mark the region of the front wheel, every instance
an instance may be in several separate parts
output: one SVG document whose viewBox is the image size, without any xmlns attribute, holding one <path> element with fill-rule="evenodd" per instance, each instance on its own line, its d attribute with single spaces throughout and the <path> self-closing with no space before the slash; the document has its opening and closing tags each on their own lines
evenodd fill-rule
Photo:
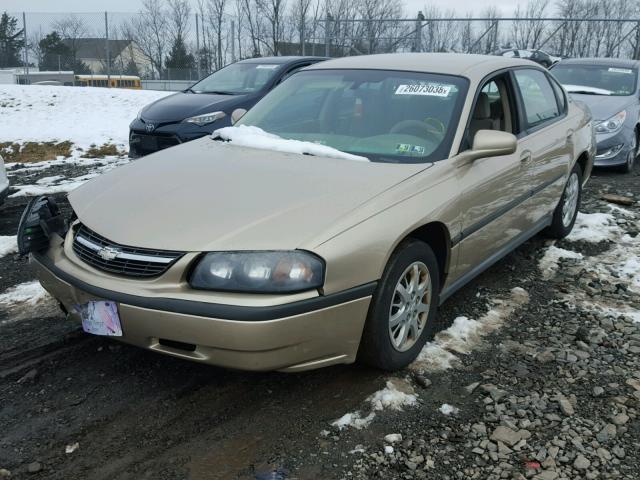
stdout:
<svg viewBox="0 0 640 480">
<path fill-rule="evenodd" d="M 358 357 L 360 361 L 382 369 L 391 371 L 403 368 L 412 362 L 420 352 L 427 340 L 432 339 L 438 329 L 435 320 L 439 297 L 439 272 L 437 258 L 427 243 L 411 239 L 402 243 L 389 261 L 373 297 L 361 342 Z"/>
<path fill-rule="evenodd" d="M 580 166 L 576 164 L 570 174 L 564 189 L 561 199 L 554 212 L 552 222 L 545 232 L 549 237 L 557 239 L 565 238 L 572 230 L 576 219 L 580 204 L 582 191 L 582 172 Z"/>
<path fill-rule="evenodd" d="M 635 132 L 632 139 L 632 143 L 629 150 L 625 164 L 620 166 L 620 170 L 624 173 L 629 173 L 633 171 L 634 164 L 636 159 L 638 155 L 638 134 L 639 133 Z"/>
</svg>

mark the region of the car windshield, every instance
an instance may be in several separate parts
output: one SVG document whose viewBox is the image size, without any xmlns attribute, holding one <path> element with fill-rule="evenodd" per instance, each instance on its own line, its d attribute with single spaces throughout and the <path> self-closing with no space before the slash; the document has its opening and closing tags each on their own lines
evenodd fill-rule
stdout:
<svg viewBox="0 0 640 480">
<path fill-rule="evenodd" d="M 599 65 L 567 64 L 561 63 L 552 69 L 552 73 L 569 92 L 599 95 L 627 96 L 635 93 L 637 77 L 637 69 Z"/>
<path fill-rule="evenodd" d="M 331 147 L 344 152 L 365 157 L 372 161 L 399 163 L 419 163 L 446 159 L 457 127 L 469 82 L 461 77 L 433 74 L 377 70 L 312 70 L 301 72 L 293 76 L 266 96 L 241 119 L 240 125 L 254 126 L 283 138 L 310 142 Z"/>
<path fill-rule="evenodd" d="M 192 86 L 191 90 L 197 93 L 244 94 L 255 92 L 259 90 L 271 80 L 281 65 L 275 64 L 237 63 L 228 66 L 219 70 Z"/>
</svg>

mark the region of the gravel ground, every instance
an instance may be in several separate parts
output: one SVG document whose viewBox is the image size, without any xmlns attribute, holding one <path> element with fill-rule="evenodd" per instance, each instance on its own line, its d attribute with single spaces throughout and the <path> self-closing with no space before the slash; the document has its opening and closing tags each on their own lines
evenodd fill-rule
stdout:
<svg viewBox="0 0 640 480">
<path fill-rule="evenodd" d="M 454 295 L 439 312 L 448 324 L 461 315 L 479 319 L 500 299 L 509 299 L 515 286 L 526 290 L 529 298 L 506 318 L 502 328 L 488 335 L 471 353 L 457 354 L 458 361 L 447 371 L 435 371 L 419 366 L 391 376 L 356 365 L 332 368 L 301 374 L 256 374 L 218 369 L 181 361 L 81 333 L 45 301 L 11 308 L 0 307 L 0 477 L 44 479 L 321 479 L 421 478 L 438 479 L 509 479 L 640 478 L 637 462 L 640 446 L 637 417 L 640 398 L 640 324 L 611 311 L 594 308 L 593 304 L 631 311 L 640 309 L 639 301 L 624 281 L 597 272 L 599 262 L 618 247 L 617 242 L 560 242 L 555 246 L 583 254 L 583 260 L 562 259 L 558 271 L 543 275 L 538 265 L 549 242 L 537 236 Z M 390 378 L 409 395 L 415 395 L 416 405 L 379 412 L 367 428 L 338 428 L 330 424 L 346 413 L 369 408 L 366 398 L 382 388 Z M 610 205 L 599 198 L 602 191 L 640 196 L 640 176 L 597 172 L 586 190 L 582 211 L 611 213 Z M 10 255 L 0 259 L 0 294 L 33 278 L 25 261 Z M 0 236 L 13 234 L 26 198 L 14 198 L 0 208 Z M 619 230 L 637 237 L 640 208 L 637 204 L 614 212 Z M 26 183 L 54 175 L 78 177 L 91 172 L 79 164 L 62 172 L 40 171 Z"/>
</svg>

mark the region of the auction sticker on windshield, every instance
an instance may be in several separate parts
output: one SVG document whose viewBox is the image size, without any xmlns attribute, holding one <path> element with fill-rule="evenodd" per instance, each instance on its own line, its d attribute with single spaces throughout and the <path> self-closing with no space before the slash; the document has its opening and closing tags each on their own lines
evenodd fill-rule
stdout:
<svg viewBox="0 0 640 480">
<path fill-rule="evenodd" d="M 96 335 L 107 336 L 122 336 L 122 329 L 116 303 L 111 301 L 91 301 L 86 304 L 74 306 L 75 310 L 81 315 L 83 330 L 88 333 Z"/>
<path fill-rule="evenodd" d="M 610 72 L 617 73 L 632 74 L 633 72 L 634 71 L 630 69 L 618 68 L 617 68 L 612 67 L 607 70 Z"/>
<path fill-rule="evenodd" d="M 399 85 L 395 92 L 396 95 L 415 95 L 434 96 L 445 97 L 449 95 L 452 87 L 451 85 L 437 84 L 429 84 Z"/>
</svg>

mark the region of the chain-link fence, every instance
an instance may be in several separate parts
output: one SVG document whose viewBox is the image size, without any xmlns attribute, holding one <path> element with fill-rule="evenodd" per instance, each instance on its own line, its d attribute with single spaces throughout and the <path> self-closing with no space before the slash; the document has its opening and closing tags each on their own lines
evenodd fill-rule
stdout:
<svg viewBox="0 0 640 480">
<path fill-rule="evenodd" d="M 541 49 L 560 57 L 610 56 L 640 59 L 640 19 L 595 17 L 557 18 L 522 17 L 502 18 L 497 16 L 452 18 L 440 16 L 428 18 L 421 13 L 410 19 L 335 15 L 292 11 L 277 18 L 260 11 L 252 13 L 249 7 L 230 14 L 229 5 L 215 11 L 215 2 L 209 2 L 210 7 L 194 13 L 187 7 L 182 10 L 166 10 L 167 6 L 142 11 L 136 14 L 111 12 L 91 13 L 6 13 L 5 31 L 0 30 L 0 69 L 20 68 L 19 83 L 35 83 L 42 77 L 39 72 L 59 72 L 74 83 L 76 75 L 129 75 L 151 80 L 178 81 L 194 81 L 227 64 L 243 58 L 274 55 L 303 55 L 340 56 L 408 51 L 433 52 L 494 53 L 503 48 Z M 174 1 L 173 5 L 189 5 Z"/>
</svg>

